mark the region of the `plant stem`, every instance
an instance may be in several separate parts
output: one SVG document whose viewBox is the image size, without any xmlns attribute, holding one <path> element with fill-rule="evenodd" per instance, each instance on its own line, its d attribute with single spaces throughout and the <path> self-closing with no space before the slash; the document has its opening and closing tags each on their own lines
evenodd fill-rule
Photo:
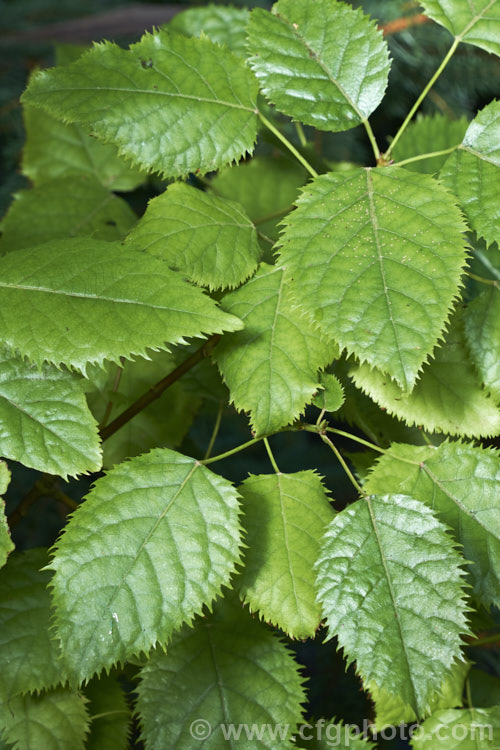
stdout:
<svg viewBox="0 0 500 750">
<path fill-rule="evenodd" d="M 258 229 L 257 232 L 258 237 L 272 246 L 275 244 L 274 240 L 273 240 L 262 232 L 261 233 Z"/>
<path fill-rule="evenodd" d="M 301 122 L 297 121 L 295 121 L 295 127 L 302 147 L 306 147 L 307 145 L 307 141 L 302 124 Z"/>
<path fill-rule="evenodd" d="M 397 143 L 424 99 L 447 65 L 454 53 L 457 47 L 460 42 L 460 38 L 456 37 L 454 40 L 448 52 L 428 83 L 419 96 L 396 134 L 384 156 L 387 159 Z"/>
<path fill-rule="evenodd" d="M 382 454 L 388 454 L 390 449 L 385 449 L 377 445 L 357 436 L 339 429 L 328 426 L 324 426 L 324 431 L 333 433 L 356 442 Z M 318 425 L 313 425 L 305 423 L 300 423 L 300 425 L 294 428 L 311 432 L 318 433 Z M 420 461 L 415 461 L 397 456 L 391 452 L 391 457 L 402 462 L 415 466 L 420 466 Z"/>
<path fill-rule="evenodd" d="M 278 467 L 271 449 L 267 437 L 266 437 L 262 440 L 264 440 L 264 444 L 270 460 L 274 470 L 276 474 L 281 474 L 281 473 Z"/>
<path fill-rule="evenodd" d="M 33 504 L 39 499 L 44 496 L 49 496 L 53 497 L 66 506 L 70 511 L 74 511 L 78 506 L 78 504 L 55 486 L 59 478 L 49 474 L 43 474 L 35 483 L 8 518 L 8 524 L 11 529 L 24 518 Z"/>
<path fill-rule="evenodd" d="M 285 209 L 281 209 L 273 212 L 266 215 L 261 216 L 253 220 L 254 226 L 257 226 L 268 221 L 284 216 L 292 210 L 293 206 L 289 204 Z"/>
<path fill-rule="evenodd" d="M 259 111 L 258 113 L 259 117 L 264 125 L 277 137 L 314 178 L 318 177 L 318 173 L 316 171 L 302 155 L 284 135 Z"/>
<path fill-rule="evenodd" d="M 334 444 L 326 435 L 322 433 L 318 433 L 323 441 L 329 446 L 334 453 L 345 472 L 347 476 L 360 495 L 366 495 L 366 494 L 355 478 L 344 459 L 337 448 Z"/>
<path fill-rule="evenodd" d="M 374 155 L 376 163 L 379 161 L 380 155 L 380 150 L 376 141 L 375 136 L 372 129 L 368 119 L 363 119 L 362 122 L 370 142 Z"/>
<path fill-rule="evenodd" d="M 472 279 L 481 283 L 492 286 L 499 287 L 499 283 L 498 280 L 484 278 L 469 271 L 467 271 L 466 274 L 468 276 Z"/>
<path fill-rule="evenodd" d="M 126 409 L 107 426 L 100 431 L 102 442 L 107 439 L 155 400 L 161 396 L 164 391 L 202 360 L 209 354 L 220 339 L 220 335 L 216 334 L 210 338 L 195 352 L 183 362 L 168 375 L 153 386 Z"/>
<path fill-rule="evenodd" d="M 199 463 L 203 465 L 208 465 L 215 462 L 222 460 L 231 456 L 259 442 L 264 438 L 260 437 L 258 438 L 254 438 L 230 450 L 223 453 L 207 459 L 200 460 Z"/>
<path fill-rule="evenodd" d="M 223 408 L 223 404 L 220 403 L 217 414 L 215 423 L 209 443 L 206 452 L 204 456 L 204 460 L 207 460 L 210 456 L 214 444 L 220 427 L 221 420 Z"/>
<path fill-rule="evenodd" d="M 394 166 L 402 166 L 418 161 L 438 156 L 445 155 L 451 153 L 458 148 L 461 144 L 457 144 L 457 145 L 450 148 L 438 151 L 422 154 L 412 157 L 403 160 L 395 163 Z"/>
<path fill-rule="evenodd" d="M 500 632 L 492 635 L 477 638 L 471 641 L 467 645 L 470 647 L 479 647 L 487 645 L 496 644 L 500 645 Z"/>
</svg>

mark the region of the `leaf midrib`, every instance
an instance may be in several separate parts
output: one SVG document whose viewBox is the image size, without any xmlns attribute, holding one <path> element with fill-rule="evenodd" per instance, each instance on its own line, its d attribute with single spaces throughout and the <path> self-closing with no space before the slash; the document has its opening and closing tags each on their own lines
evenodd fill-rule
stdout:
<svg viewBox="0 0 500 750">
<path fill-rule="evenodd" d="M 222 100 L 175 92 L 134 88 L 124 88 L 99 86 L 85 87 L 60 87 L 52 86 L 48 92 L 45 92 L 45 96 L 52 94 L 67 94 L 75 91 L 82 92 L 110 92 L 120 94 L 140 94 L 156 96 L 163 96 L 212 104 L 229 108 L 237 109 L 257 115 L 258 111 L 257 107 L 251 107 Z M 39 105 L 44 107 L 47 111 L 50 111 L 50 105 L 43 104 Z M 66 117 L 71 117 L 67 112 Z"/>
<path fill-rule="evenodd" d="M 367 185 L 367 194 L 369 203 L 370 223 L 376 247 L 384 293 L 389 318 L 393 332 L 399 360 L 404 380 L 401 384 L 403 386 L 403 390 L 408 387 L 408 379 L 406 375 L 406 369 L 402 357 L 397 328 L 392 312 L 392 305 L 386 280 L 384 267 L 383 263 L 384 259 L 382 254 L 378 236 L 379 230 L 374 200 L 374 195 L 373 180 L 370 168 L 366 169 Z"/>
<path fill-rule="evenodd" d="M 491 8 L 498 0 L 490 0 L 490 3 L 477 14 L 469 23 L 462 32 L 456 35 L 455 39 L 462 40 L 465 36 L 475 25 L 478 21 L 482 20 L 483 17 Z"/>
<path fill-rule="evenodd" d="M 42 287 L 37 287 L 25 285 L 4 283 L 0 281 L 0 288 L 11 289 L 51 294 L 80 299 L 89 299 L 112 303 L 136 305 L 136 306 L 168 311 L 171 312 L 187 313 L 192 317 L 201 315 L 196 311 L 155 304 L 138 300 L 132 300 L 121 298 L 106 297 L 82 292 L 72 292 L 65 290 L 59 290 Z M 205 312 L 200 317 L 217 319 L 217 316 L 211 315 Z"/>
<path fill-rule="evenodd" d="M 384 570 L 389 590 L 391 601 L 400 635 L 400 639 L 405 657 L 409 679 L 408 680 L 413 694 L 415 711 L 418 715 L 420 705 L 417 696 L 415 685 L 413 679 L 413 672 L 411 668 L 410 662 L 403 633 L 392 580 L 388 567 L 381 540 L 377 524 L 369 496 L 365 495 L 364 499 L 366 503 L 375 535 L 380 557 Z"/>
<path fill-rule="evenodd" d="M 320 57 L 318 52 L 310 46 L 306 40 L 298 31 L 290 21 L 284 17 L 278 14 L 276 14 L 279 19 L 283 21 L 290 31 L 304 46 L 310 55 L 318 64 L 327 76 L 331 83 L 335 86 L 346 101 L 352 108 L 362 123 L 366 119 L 355 103 L 347 93 L 337 79 L 333 77 L 332 73 Z"/>
</svg>

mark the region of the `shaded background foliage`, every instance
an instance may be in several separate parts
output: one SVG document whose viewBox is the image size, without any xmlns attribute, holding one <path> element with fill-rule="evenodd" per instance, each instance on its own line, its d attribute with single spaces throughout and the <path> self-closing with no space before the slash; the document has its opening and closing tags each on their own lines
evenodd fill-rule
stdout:
<svg viewBox="0 0 500 750">
<path fill-rule="evenodd" d="M 59 43 L 88 43 L 106 38 L 125 45 L 138 39 L 146 27 L 167 21 L 165 15 L 180 9 L 209 3 L 178 0 L 177 4 L 129 2 L 125 0 L 0 0 L 0 218 L 6 212 L 14 192 L 29 185 L 27 179 L 19 173 L 19 159 L 24 140 L 21 109 L 18 100 L 33 69 L 53 65 L 54 59 L 53 40 Z M 387 95 L 370 122 L 381 146 L 394 132 L 448 49 L 451 35 L 436 24 L 426 23 L 402 29 L 386 38 L 395 63 L 392 67 Z M 324 645 L 321 631 L 314 640 L 294 645 L 297 658 L 309 679 L 308 718 L 333 715 L 347 722 L 361 725 L 364 718 L 371 717 L 371 703 L 362 690 L 351 666 L 348 671 L 334 641 Z M 468 119 L 498 94 L 499 60 L 470 45 L 462 45 L 423 104 L 422 113 L 442 113 L 453 120 L 464 114 Z M 332 461 L 329 448 L 318 445 L 309 434 L 286 433 L 273 438 L 282 471 L 292 472 L 316 466 L 333 492 L 338 510 L 355 498 L 355 493 L 340 467 Z M 52 545 L 65 522 L 67 508 L 52 497 L 37 494 L 35 503 L 13 528 L 13 538 L 18 549 Z M 343 133 L 324 133 L 317 135 L 314 153 L 307 154 L 313 164 L 316 159 L 370 163 L 370 149 L 362 126 Z M 259 445 L 220 463 L 217 472 L 238 484 L 250 473 L 260 474 L 269 471 L 268 458 L 263 445 Z M 216 403 L 207 402 L 188 431 L 181 448 L 184 453 L 196 456 L 202 455 L 209 441 L 217 409 Z M 227 409 L 213 451 L 220 453 L 249 438 L 247 418 Z M 401 17 L 414 3 L 403 0 L 352 0 L 351 5 L 361 7 L 382 25 Z M 12 513 L 33 485 L 38 473 L 12 463 L 13 477 L 6 498 L 8 512 Z M 164 182 L 150 177 L 146 185 L 124 196 L 140 216 L 145 210 L 148 200 L 164 190 Z M 490 675 L 500 677 L 500 654 L 496 648 L 471 650 L 468 657 Z M 89 478 L 76 479 L 64 486 L 65 493 L 78 503 L 99 474 Z M 488 686 L 489 695 L 483 696 L 485 682 L 472 678 L 471 689 L 481 705 L 498 702 L 493 683 Z M 271 8 L 272 2 L 234 0 L 217 4 Z M 407 747 L 403 741 L 380 742 L 379 747 Z M 271 136 L 259 149 L 265 152 L 277 147 Z M 291 127 L 286 133 L 291 140 L 296 140 L 295 132 Z M 406 428 L 399 426 L 401 434 L 394 437 L 402 439 Z M 114 11 L 120 14 L 113 19 L 105 14 Z M 339 447 L 350 450 L 352 446 L 339 442 Z M 395 423 L 388 418 L 392 431 Z"/>
</svg>

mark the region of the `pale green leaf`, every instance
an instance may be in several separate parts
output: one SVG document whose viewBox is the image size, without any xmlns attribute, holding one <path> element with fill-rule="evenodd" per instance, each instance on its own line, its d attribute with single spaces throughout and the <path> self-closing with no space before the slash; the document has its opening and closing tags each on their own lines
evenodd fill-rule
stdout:
<svg viewBox="0 0 500 750">
<path fill-rule="evenodd" d="M 75 376 L 49 365 L 39 369 L 14 355 L 5 348 L 0 347 L 0 454 L 35 469 L 65 478 L 69 475 L 98 471 L 102 465 L 102 455 L 96 422 L 88 408 L 81 383 Z"/>
<path fill-rule="evenodd" d="M 253 10 L 250 18 L 248 48 L 251 55 L 249 62 L 260 82 L 263 93 L 279 110 L 292 117 L 322 130 L 341 131 L 354 127 L 367 118 L 380 103 L 385 93 L 390 65 L 387 46 L 376 26 L 362 11 L 335 0 L 279 0 L 273 7 L 273 13 L 260 9 Z"/>
<path fill-rule="evenodd" d="M 496 400 L 500 400 L 500 285 L 490 285 L 484 291 L 469 304 L 464 313 L 466 341 L 472 354 L 473 360 L 482 381 L 486 388 Z"/>
<path fill-rule="evenodd" d="M 238 286 L 256 270 L 261 253 L 255 228 L 239 203 L 194 188 L 182 183 L 174 183 L 167 188 L 166 192 L 150 201 L 146 213 L 129 235 L 126 242 L 137 248 L 163 260 L 171 267 L 195 282 L 213 289 Z"/>
<path fill-rule="evenodd" d="M 277 224 L 279 220 L 292 206 L 297 197 L 299 189 L 307 179 L 303 168 L 285 160 L 257 157 L 249 161 L 227 168 L 212 179 L 211 184 L 218 194 L 224 197 L 238 201 L 245 209 L 251 219 L 262 233 L 275 241 L 279 234 Z"/>
<path fill-rule="evenodd" d="M 436 712 L 430 717 L 414 732 L 411 743 L 413 750 L 496 750 L 500 745 L 500 705 L 485 709 L 479 708 L 455 710 L 451 709 Z"/>
<path fill-rule="evenodd" d="M 410 494 L 433 508 L 443 522 L 453 530 L 457 540 L 462 545 L 464 558 L 472 563 L 470 573 L 475 594 L 489 607 L 491 602 L 500 607 L 500 521 L 498 511 L 498 499 L 500 488 L 500 457 L 497 451 L 459 442 L 441 444 L 438 448 L 426 446 L 395 445 L 378 462 L 365 487 L 368 492 L 394 492 L 399 491 Z"/>
<path fill-rule="evenodd" d="M 117 679 L 111 675 L 102 675 L 98 678 L 94 678 L 85 688 L 85 695 L 88 701 L 87 707 L 90 723 L 90 732 L 85 746 L 86 750 L 129 750 L 129 734 L 131 718 L 131 710 L 128 704 L 124 693 Z"/>
<path fill-rule="evenodd" d="M 220 168 L 252 150 L 257 131 L 256 104 L 257 84 L 251 72 L 237 56 L 207 39 L 194 39 L 162 30 L 153 34 L 148 33 L 127 51 L 109 42 L 98 44 L 71 65 L 40 72 L 34 76 L 23 97 L 23 102 L 43 108 L 66 122 L 78 122 L 90 133 L 117 146 L 119 153 L 141 167 L 174 177 L 198 170 L 205 172 Z"/>
<path fill-rule="evenodd" d="M 322 390 L 314 397 L 313 404 L 320 409 L 329 412 L 335 412 L 342 407 L 344 400 L 344 393 L 342 385 L 336 376 L 330 373 L 320 373 L 320 382 Z"/>
<path fill-rule="evenodd" d="M 11 475 L 6 463 L 0 460 L 0 569 L 4 566 L 10 553 L 14 548 L 14 544 L 10 536 L 10 532 L 5 514 L 5 502 L 3 498 L 9 484 Z"/>
<path fill-rule="evenodd" d="M 404 723 L 409 724 L 417 720 L 415 712 L 410 706 L 406 705 L 398 695 L 392 695 L 378 688 L 376 684 L 370 684 L 370 696 L 375 708 L 374 727 L 379 731 L 385 727 L 398 726 Z M 447 676 L 443 683 L 430 700 L 429 713 L 439 710 L 458 707 L 462 705 L 465 680 L 470 669 L 470 662 L 460 661 L 452 664 L 451 674 Z"/>
<path fill-rule="evenodd" d="M 78 124 L 65 124 L 46 111 L 26 105 L 23 110 L 26 139 L 22 154 L 22 171 L 37 185 L 72 175 L 84 175 L 97 179 L 105 188 L 122 191 L 132 190 L 145 181 L 145 174 L 127 164 L 126 160 L 118 157 L 116 147 L 110 144 L 101 143 L 84 132 Z"/>
<path fill-rule="evenodd" d="M 500 221 L 500 204 L 498 197 L 500 190 L 500 101 L 494 101 L 481 110 L 468 127 L 461 145 L 448 158 L 440 173 L 440 178 L 457 196 L 463 208 L 471 227 L 489 244 L 500 241 L 499 225 Z M 499 32 L 500 30 L 500 0 L 499 1 Z"/>
<path fill-rule="evenodd" d="M 0 684 L 0 699 L 9 702 L 15 695 L 54 687 L 61 679 L 58 642 L 53 638 L 51 627 L 50 597 L 48 587 L 51 577 L 50 572 L 41 569 L 48 563 L 47 549 L 32 549 L 21 553 L 14 553 L 0 572 L 0 673 L 2 677 Z"/>
<path fill-rule="evenodd" d="M 190 392 L 185 386 L 184 375 L 181 380 L 173 384 L 156 400 L 136 415 L 103 443 L 103 467 L 108 468 L 124 459 L 143 453 L 154 447 L 176 448 L 182 441 L 201 402 L 199 395 Z M 140 359 L 132 362 L 128 361 L 124 363 L 123 368 L 114 364 L 108 366 L 103 380 L 102 369 L 98 371 L 101 377 L 93 379 L 94 385 L 88 395 L 89 406 L 101 425 L 109 404 L 111 404 L 106 425 L 110 422 L 154 385 L 175 369 L 179 365 L 178 357 L 166 352 L 156 352 L 151 355 L 151 360 Z M 119 373 L 118 387 L 114 386 Z M 184 359 L 188 358 L 188 353 L 184 353 Z"/>
<path fill-rule="evenodd" d="M 120 243 L 102 242 L 87 237 L 69 240 L 54 240 L 43 245 L 9 254 L 0 259 L 0 321 L 5 342 L 37 363 L 47 361 L 69 365 L 84 370 L 88 363 L 101 363 L 106 359 L 117 362 L 121 356 L 146 355 L 146 348 L 167 348 L 168 343 L 182 343 L 186 337 L 238 329 L 243 326 L 238 319 L 223 312 L 201 290 L 190 285 L 158 259 L 130 250 L 125 250 Z"/>
<path fill-rule="evenodd" d="M 280 263 L 286 268 L 286 280 L 294 279 L 294 297 L 297 303 L 314 315 L 325 334 L 335 339 L 341 347 L 391 376 L 407 391 L 413 388 L 420 368 L 436 344 L 448 316 L 466 259 L 463 233 L 465 225 L 453 199 L 443 187 L 429 176 L 394 167 L 373 169 L 359 169 L 322 175 L 305 188 L 297 203 L 298 208 L 285 218 L 286 229 L 281 239 Z"/>
<path fill-rule="evenodd" d="M 34 188 L 21 191 L 14 196 L 14 200 L 0 226 L 2 233 L 0 244 L 0 254 L 41 244 L 49 240 L 61 238 L 92 235 L 95 239 L 111 241 L 121 239 L 135 224 L 137 217 L 125 201 L 111 193 L 92 177 L 73 176 L 54 180 Z"/>
<path fill-rule="evenodd" d="M 210 604 L 233 573 L 240 556 L 239 497 L 231 484 L 194 460 L 168 449 L 157 449 L 119 465 L 97 481 L 85 502 L 78 509 L 58 542 L 51 567 L 56 571 L 52 582 L 58 634 L 61 640 L 66 668 L 71 680 L 81 682 L 96 673 L 143 651 L 147 652 L 156 643 L 165 644 L 173 632 L 199 612 L 204 604 Z"/>
<path fill-rule="evenodd" d="M 314 324 L 291 302 L 289 287 L 285 282 L 283 270 L 262 263 L 258 273 L 240 289 L 225 296 L 222 305 L 226 311 L 242 319 L 246 328 L 239 334 L 224 336 L 214 351 L 213 356 L 230 390 L 231 398 L 238 410 L 250 411 L 252 428 L 258 435 L 277 431 L 298 417 L 318 387 L 318 369 L 327 365 L 333 356 L 325 339 Z"/>
<path fill-rule="evenodd" d="M 246 57 L 246 28 L 249 18 L 249 11 L 245 8 L 228 7 L 210 4 L 206 7 L 196 7 L 178 13 L 168 25 L 168 29 L 190 36 L 198 36 L 205 35 L 214 42 L 226 46 L 236 54 Z"/>
<path fill-rule="evenodd" d="M 424 504 L 406 495 L 388 494 L 363 498 L 336 515 L 326 532 L 317 565 L 317 589 L 330 637 L 337 635 L 339 647 L 343 648 L 349 661 L 356 661 L 358 672 L 368 687 L 373 683 L 390 694 L 397 695 L 419 715 L 426 714 L 431 696 L 440 688 L 454 661 L 460 657 L 460 634 L 467 631 L 462 583 L 461 559 L 444 527 Z"/>
<path fill-rule="evenodd" d="M 52 691 L 39 695 L 24 695 L 12 699 L 0 709 L 0 735 L 12 750 L 67 750 L 85 750 L 85 739 L 88 729 L 88 717 L 84 699 L 81 695 L 63 688 L 58 688 Z"/>
<path fill-rule="evenodd" d="M 245 552 L 243 572 L 235 582 L 244 601 L 248 603 L 251 611 L 257 611 L 264 620 L 277 625 L 293 638 L 305 638 L 314 636 L 321 619 L 321 607 L 316 603 L 314 590 L 315 580 L 313 566 L 318 556 L 321 538 L 333 514 L 321 478 L 311 470 L 289 474 L 249 476 L 239 488 L 244 501 L 244 515 L 243 524 L 246 531 L 245 542 L 248 548 Z"/>
<path fill-rule="evenodd" d="M 194 628 L 185 627 L 174 637 L 167 654 L 156 653 L 143 669 L 138 690 L 138 708 L 141 716 L 143 733 L 148 750 L 163 750 L 174 747 L 178 750 L 218 750 L 225 745 L 242 747 L 246 750 L 280 750 L 296 746 L 290 739 L 302 712 L 300 705 L 305 699 L 298 667 L 288 649 L 257 620 L 251 618 L 238 602 L 225 600 L 216 604 L 213 615 L 196 621 Z M 240 739 L 226 736 L 232 725 L 241 731 Z M 247 725 L 249 732 L 255 727 L 253 738 L 248 736 L 243 725 Z"/>
<path fill-rule="evenodd" d="M 361 389 L 390 414 L 398 417 L 408 424 L 421 426 L 427 430 L 474 437 L 494 436 L 500 433 L 500 411 L 493 401 L 481 387 L 477 375 L 469 358 L 462 331 L 460 318 L 456 317 L 452 322 L 444 344 L 435 350 L 434 357 L 424 368 L 420 378 L 411 394 L 405 394 L 399 386 L 378 370 L 372 370 L 365 364 L 351 368 L 351 375 L 357 387 Z"/>
<path fill-rule="evenodd" d="M 461 143 L 469 123 L 465 116 L 452 120 L 440 113 L 432 115 L 418 115 L 416 119 L 409 124 L 392 152 L 392 158 L 397 162 L 420 155 L 443 150 L 454 147 Z M 447 159 L 447 155 L 442 155 L 415 161 L 405 166 L 409 170 L 431 174 L 438 172 Z"/>
<path fill-rule="evenodd" d="M 446 28 L 459 40 L 475 45 L 491 53 L 500 55 L 500 0 L 418 0 L 428 16 Z"/>
<path fill-rule="evenodd" d="M 297 742 L 303 750 L 328 750 L 332 747 L 340 748 L 340 750 L 370 750 L 375 748 L 375 745 L 360 734 L 352 725 L 344 724 L 334 719 L 330 721 L 321 720 L 315 721 L 310 724 L 306 723 L 302 724 L 297 735 Z M 359 729 L 361 732 L 361 725 Z"/>
</svg>

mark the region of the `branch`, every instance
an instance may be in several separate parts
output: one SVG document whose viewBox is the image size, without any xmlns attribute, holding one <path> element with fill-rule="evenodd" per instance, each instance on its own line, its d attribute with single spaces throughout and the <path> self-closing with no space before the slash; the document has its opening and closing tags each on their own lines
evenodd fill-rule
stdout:
<svg viewBox="0 0 500 750">
<path fill-rule="evenodd" d="M 216 334 L 209 339 L 195 352 L 168 375 L 153 386 L 126 409 L 108 425 L 100 430 L 100 436 L 103 442 L 107 439 L 155 400 L 161 396 L 163 392 L 199 362 L 209 355 L 220 339 L 220 335 Z"/>
<path fill-rule="evenodd" d="M 44 496 L 50 496 L 56 499 L 69 509 L 70 511 L 74 511 L 78 506 L 78 504 L 57 487 L 58 477 L 48 474 L 43 474 L 24 497 L 16 508 L 8 517 L 8 524 L 11 529 L 26 516 L 31 506 L 39 499 Z"/>
</svg>

